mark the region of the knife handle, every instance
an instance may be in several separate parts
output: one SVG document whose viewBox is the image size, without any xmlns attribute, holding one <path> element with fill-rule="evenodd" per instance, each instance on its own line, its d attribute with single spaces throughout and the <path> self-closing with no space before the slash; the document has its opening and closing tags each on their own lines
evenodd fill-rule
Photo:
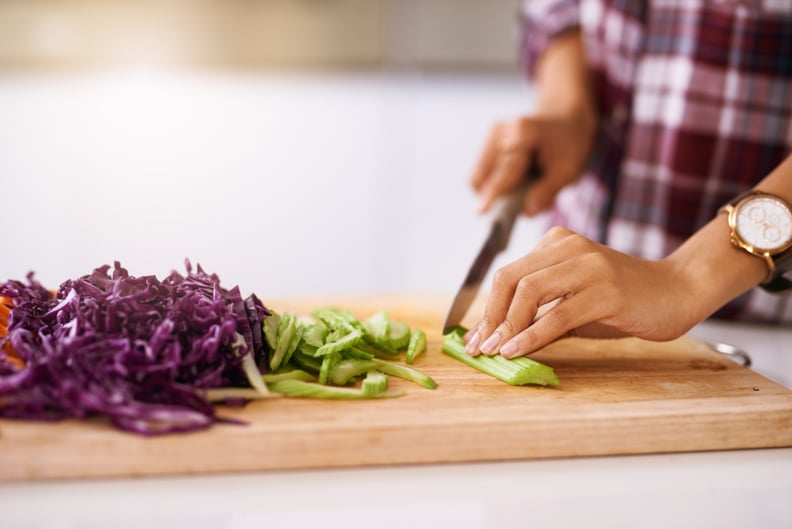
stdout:
<svg viewBox="0 0 792 529">
<path fill-rule="evenodd" d="M 515 223 L 523 209 L 526 191 L 532 183 L 541 177 L 542 173 L 535 156 L 532 155 L 529 165 L 524 176 L 515 189 L 497 199 L 493 204 L 492 231 L 495 236 L 495 249 L 497 253 L 506 249 Z"/>
</svg>

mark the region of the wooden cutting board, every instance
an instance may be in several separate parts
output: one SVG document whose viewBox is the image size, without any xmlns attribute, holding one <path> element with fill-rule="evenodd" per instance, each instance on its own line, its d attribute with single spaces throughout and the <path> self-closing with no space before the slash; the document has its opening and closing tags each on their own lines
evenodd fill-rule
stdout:
<svg viewBox="0 0 792 529">
<path fill-rule="evenodd" d="M 429 348 L 413 365 L 434 377 L 440 387 L 433 391 L 394 378 L 390 387 L 406 389 L 406 397 L 367 401 L 327 401 L 279 398 L 251 403 L 244 408 L 222 408 L 221 415 L 248 421 L 248 426 L 217 425 L 206 431 L 146 439 L 114 430 L 103 421 L 40 423 L 0 420 L 0 476 L 2 480 L 203 473 L 231 471 L 500 460 L 792 446 L 792 393 L 688 337 L 662 344 L 632 339 L 600 341 L 576 339 L 561 340 L 533 356 L 554 367 L 561 380 L 561 388 L 510 387 L 442 354 L 440 328 L 448 299 L 373 296 L 365 298 L 269 303 L 276 311 L 295 310 L 307 315 L 312 308 L 331 304 L 349 309 L 364 318 L 380 309 L 428 332 Z"/>
</svg>

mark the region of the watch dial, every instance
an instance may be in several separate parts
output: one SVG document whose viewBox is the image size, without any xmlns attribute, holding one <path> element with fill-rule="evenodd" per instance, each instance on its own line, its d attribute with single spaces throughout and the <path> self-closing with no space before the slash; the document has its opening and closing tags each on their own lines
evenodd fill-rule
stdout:
<svg viewBox="0 0 792 529">
<path fill-rule="evenodd" d="M 758 250 L 771 251 L 783 248 L 792 240 L 792 212 L 781 202 L 771 197 L 758 197 L 747 201 L 737 209 L 736 227 L 738 233 L 743 240 Z"/>
</svg>

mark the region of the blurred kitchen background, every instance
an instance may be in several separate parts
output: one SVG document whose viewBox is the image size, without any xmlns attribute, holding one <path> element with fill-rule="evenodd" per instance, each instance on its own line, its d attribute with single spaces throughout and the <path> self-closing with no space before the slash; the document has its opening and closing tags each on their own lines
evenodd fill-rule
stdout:
<svg viewBox="0 0 792 529">
<path fill-rule="evenodd" d="M 487 231 L 490 219 L 477 215 L 468 179 L 491 123 L 531 111 L 532 94 L 518 67 L 515 33 L 516 0 L 0 0 L 0 218 L 5 236 L 0 261 L 0 280 L 23 277 L 31 270 L 50 287 L 117 259 L 135 275 L 182 271 L 185 257 L 220 275 L 226 286 L 240 285 L 244 294 L 255 290 L 262 298 L 392 292 L 453 294 Z M 503 264 L 529 250 L 541 232 L 541 221 L 521 220 Z"/>
</svg>

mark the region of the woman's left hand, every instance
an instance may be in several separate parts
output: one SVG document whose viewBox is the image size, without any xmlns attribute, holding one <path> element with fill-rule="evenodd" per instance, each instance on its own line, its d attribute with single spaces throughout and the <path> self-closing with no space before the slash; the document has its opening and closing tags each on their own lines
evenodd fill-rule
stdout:
<svg viewBox="0 0 792 529">
<path fill-rule="evenodd" d="M 606 338 L 630 335 L 653 340 L 667 340 L 681 336 L 704 317 L 695 299 L 696 290 L 682 267 L 676 267 L 670 260 L 644 260 L 617 251 L 595 242 L 564 228 L 552 228 L 532 252 L 497 271 L 482 320 L 467 333 L 467 352 L 472 355 L 501 353 L 505 358 L 528 354 L 561 337 L 574 336 Z"/>
</svg>

